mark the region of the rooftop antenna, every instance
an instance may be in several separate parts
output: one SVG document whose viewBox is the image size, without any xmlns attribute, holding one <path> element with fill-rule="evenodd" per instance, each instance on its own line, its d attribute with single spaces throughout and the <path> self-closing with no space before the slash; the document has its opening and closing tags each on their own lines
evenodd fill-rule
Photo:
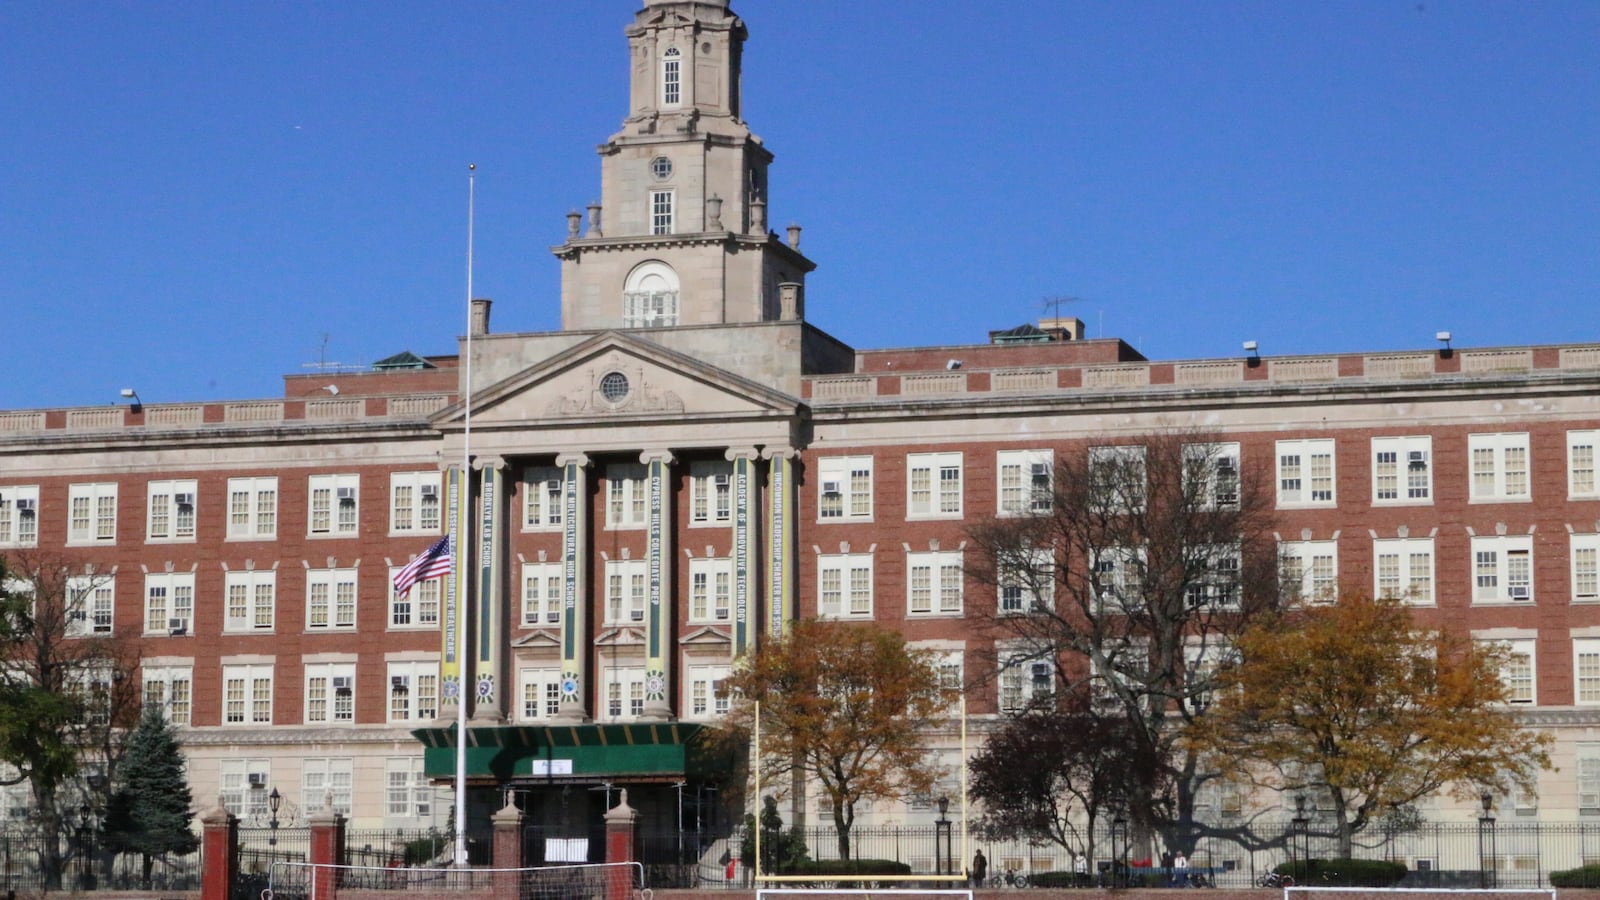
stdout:
<svg viewBox="0 0 1600 900">
<path fill-rule="evenodd" d="M 329 333 L 322 332 L 318 358 L 317 362 L 303 363 L 302 367 L 313 371 L 326 373 L 330 372 L 349 371 L 358 367 L 338 362 L 331 362 L 326 359 L 326 352 L 329 341 Z"/>
<path fill-rule="evenodd" d="M 1044 298 L 1042 302 L 1042 309 L 1051 313 L 1051 318 L 1060 319 L 1060 309 L 1063 304 L 1069 304 L 1081 302 L 1081 298 L 1075 296 L 1059 295 Z"/>
</svg>

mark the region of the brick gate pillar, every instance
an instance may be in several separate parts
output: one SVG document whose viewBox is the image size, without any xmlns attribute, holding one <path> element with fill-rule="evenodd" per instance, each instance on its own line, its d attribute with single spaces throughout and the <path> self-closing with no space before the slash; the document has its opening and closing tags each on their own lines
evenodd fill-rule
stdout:
<svg viewBox="0 0 1600 900">
<path fill-rule="evenodd" d="M 324 796 L 324 807 L 310 817 L 310 848 L 309 861 L 312 865 L 312 875 L 311 896 L 317 900 L 335 900 L 340 880 L 335 869 L 330 867 L 343 863 L 345 818 L 332 808 L 332 794 Z"/>
<path fill-rule="evenodd" d="M 634 846 L 636 811 L 628 805 L 626 789 L 622 789 L 617 806 L 605 814 L 606 863 L 630 863 L 635 861 Z M 612 866 L 607 870 L 606 900 L 630 900 L 636 868 L 632 866 Z"/>
<path fill-rule="evenodd" d="M 524 865 L 522 853 L 522 831 L 523 815 L 515 805 L 512 795 L 508 793 L 506 806 L 492 816 L 493 840 L 491 865 L 497 870 L 494 876 L 496 897 L 520 897 L 519 873 L 514 871 Z"/>
<path fill-rule="evenodd" d="M 201 819 L 203 831 L 202 846 L 203 868 L 201 886 L 201 900 L 229 900 L 233 884 L 238 873 L 239 864 L 237 830 L 237 817 L 228 811 L 219 796 L 215 807 L 205 812 Z"/>
</svg>

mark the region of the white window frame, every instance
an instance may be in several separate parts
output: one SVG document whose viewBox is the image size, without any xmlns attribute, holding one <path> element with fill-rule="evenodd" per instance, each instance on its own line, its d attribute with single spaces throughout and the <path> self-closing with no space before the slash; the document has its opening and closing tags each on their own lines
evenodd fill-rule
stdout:
<svg viewBox="0 0 1600 900">
<path fill-rule="evenodd" d="M 561 673 L 557 663 L 544 666 L 531 666 L 518 669 L 518 704 L 517 717 L 519 721 L 530 722 L 552 721 L 559 713 L 561 690 Z"/>
<path fill-rule="evenodd" d="M 196 541 L 197 509 L 197 481 L 193 479 L 152 481 L 147 484 L 147 524 L 146 543 L 171 543 L 192 542 Z"/>
<path fill-rule="evenodd" d="M 648 200 L 647 213 L 649 217 L 651 235 L 670 235 L 675 233 L 675 190 L 670 188 L 653 188 L 648 191 Z"/>
<path fill-rule="evenodd" d="M 1091 502 L 1113 511 L 1132 512 L 1144 509 L 1148 490 L 1148 473 L 1146 468 L 1147 448 L 1141 445 L 1119 445 L 1115 446 L 1093 446 L 1089 448 L 1088 475 L 1092 483 L 1097 483 L 1088 490 Z M 1135 496 L 1117 496 L 1128 486 L 1119 483 L 1121 473 L 1136 471 L 1138 475 L 1137 491 Z M 1109 466 L 1120 475 L 1108 484 L 1101 483 L 1106 478 L 1100 473 Z"/>
<path fill-rule="evenodd" d="M 818 522 L 869 522 L 873 520 L 873 456 L 855 456 L 820 458 L 817 462 L 817 474 Z"/>
<path fill-rule="evenodd" d="M 688 561 L 689 590 L 688 621 L 701 624 L 724 623 L 731 621 L 734 570 L 732 557 L 695 557 Z"/>
<path fill-rule="evenodd" d="M 1470 502 L 1518 502 L 1531 500 L 1531 452 L 1528 432 L 1499 433 L 1468 435 L 1468 473 Z"/>
<path fill-rule="evenodd" d="M 230 478 L 228 484 L 229 501 L 227 535 L 228 540 L 273 540 L 277 536 L 278 480 L 275 476 Z"/>
<path fill-rule="evenodd" d="M 390 661 L 387 665 L 385 688 L 387 701 L 386 718 L 390 723 L 407 722 L 428 722 L 438 717 L 440 710 L 440 687 L 439 664 L 437 660 L 423 661 Z"/>
<path fill-rule="evenodd" d="M 996 592 L 997 613 L 1001 615 L 1015 615 L 1054 610 L 1055 564 L 1052 551 L 1048 548 L 1035 548 L 1028 552 L 1028 566 L 1031 571 L 1029 578 L 1018 577 L 1020 566 L 1007 567 L 998 574 Z"/>
<path fill-rule="evenodd" d="M 1495 535 L 1491 536 L 1472 536 L 1471 543 L 1472 602 L 1476 605 L 1502 603 L 1530 604 L 1537 596 L 1533 579 L 1534 564 L 1533 553 L 1533 541 L 1531 535 Z"/>
<path fill-rule="evenodd" d="M 352 811 L 354 784 L 353 759 L 346 757 L 311 757 L 302 760 L 302 798 L 319 809 L 323 807 L 325 797 L 331 794 L 333 812 L 349 818 Z"/>
<path fill-rule="evenodd" d="M 605 624 L 614 626 L 643 624 L 646 618 L 649 570 L 647 560 L 605 560 L 604 577 Z"/>
<path fill-rule="evenodd" d="M 66 635 L 75 637 L 112 634 L 115 629 L 115 575 L 86 574 L 69 576 L 64 585 L 67 596 L 67 611 Z"/>
<path fill-rule="evenodd" d="M 1438 587 L 1436 573 L 1437 556 L 1433 537 L 1413 538 L 1378 538 L 1373 541 L 1373 591 L 1375 597 L 1394 597 L 1413 605 L 1428 606 L 1435 605 Z M 1395 568 L 1390 580 L 1404 589 L 1397 592 L 1385 587 L 1385 555 L 1395 558 Z M 1417 575 L 1426 575 L 1426 595 L 1418 593 L 1419 581 Z M 1418 560 L 1422 557 L 1426 558 L 1422 564 Z"/>
<path fill-rule="evenodd" d="M 689 478 L 690 492 L 689 501 L 691 526 L 725 525 L 733 521 L 733 463 L 729 461 L 692 461 L 689 466 Z"/>
<path fill-rule="evenodd" d="M 38 540 L 39 506 L 39 487 L 35 485 L 0 485 L 0 548 L 21 548 L 37 546 Z"/>
<path fill-rule="evenodd" d="M 324 474 L 309 476 L 307 525 L 309 538 L 349 537 L 358 534 L 360 517 L 360 474 Z"/>
<path fill-rule="evenodd" d="M 68 546 L 78 546 L 115 543 L 117 534 L 117 507 L 118 485 L 114 482 L 82 483 L 69 485 Z"/>
<path fill-rule="evenodd" d="M 191 722 L 193 698 L 193 663 L 186 664 L 141 665 L 142 698 L 145 705 L 158 707 L 167 721 L 175 726 L 188 726 Z"/>
<path fill-rule="evenodd" d="M 307 631 L 354 631 L 357 625 L 359 602 L 359 582 L 357 568 L 335 568 L 331 569 L 309 569 L 306 573 L 305 627 Z"/>
<path fill-rule="evenodd" d="M 274 668 L 272 664 L 227 664 L 222 667 L 222 706 L 221 725 L 228 727 L 249 727 L 273 724 Z M 238 693 L 232 693 L 237 683 Z"/>
<path fill-rule="evenodd" d="M 355 723 L 355 663 L 309 663 L 304 666 L 303 701 L 304 723 L 310 725 L 346 725 Z"/>
<path fill-rule="evenodd" d="M 1242 573 L 1242 547 L 1236 544 L 1195 546 L 1192 550 L 1195 564 L 1202 565 L 1207 574 L 1189 583 L 1187 601 L 1193 606 L 1214 609 L 1238 609 L 1243 588 L 1241 581 Z"/>
<path fill-rule="evenodd" d="M 388 757 L 385 762 L 385 822 L 392 824 L 405 824 L 418 827 L 430 824 L 433 806 L 433 789 L 425 771 L 425 760 L 420 756 L 406 757 Z"/>
<path fill-rule="evenodd" d="M 999 675 L 997 679 L 997 707 L 1004 713 L 1017 713 L 1025 710 L 1037 700 L 1055 695 L 1055 666 L 1050 660 L 1037 658 L 1034 654 L 1008 653 L 1002 652 Z"/>
<path fill-rule="evenodd" d="M 1204 509 L 1238 508 L 1240 496 L 1240 445 L 1236 442 L 1216 442 L 1212 443 L 1185 444 L 1182 449 L 1185 468 L 1184 477 L 1197 483 L 1195 493 L 1199 500 L 1198 507 Z"/>
<path fill-rule="evenodd" d="M 676 271 L 660 260 L 649 260 L 638 265 L 629 274 L 624 284 L 623 309 L 623 328 L 635 329 L 669 327 L 678 325 L 680 312 L 680 282 Z"/>
<path fill-rule="evenodd" d="M 1283 586 L 1297 591 L 1297 597 L 1305 602 L 1330 603 L 1338 600 L 1338 549 L 1336 540 L 1304 540 L 1300 541 L 1280 541 L 1278 546 L 1280 581 Z"/>
<path fill-rule="evenodd" d="M 1333 507 L 1337 505 L 1337 465 L 1335 440 L 1330 437 L 1277 441 L 1275 446 L 1276 496 L 1278 508 L 1308 508 Z"/>
<path fill-rule="evenodd" d="M 1576 706 L 1593 706 L 1600 705 L 1600 638 L 1583 637 L 1572 639 L 1573 649 L 1573 699 Z"/>
<path fill-rule="evenodd" d="M 522 530 L 527 532 L 560 531 L 563 521 L 564 470 L 559 466 L 531 466 L 524 469 L 522 475 Z"/>
<path fill-rule="evenodd" d="M 606 487 L 606 530 L 642 529 L 646 527 L 649 513 L 648 500 L 648 467 L 641 463 L 614 463 L 606 465 L 604 476 Z"/>
<path fill-rule="evenodd" d="M 906 552 L 906 613 L 909 618 L 955 616 L 962 616 L 964 608 L 964 555 L 962 550 L 911 551 Z"/>
<path fill-rule="evenodd" d="M 389 594 L 389 631 L 432 631 L 438 629 L 440 598 L 444 596 L 445 578 L 428 578 L 418 582 L 403 596 L 395 592 L 394 580 L 404 566 L 390 566 L 385 589 Z"/>
<path fill-rule="evenodd" d="M 1373 437 L 1371 441 L 1372 453 L 1372 504 L 1377 506 L 1431 505 L 1433 501 L 1433 460 L 1431 435 Z"/>
<path fill-rule="evenodd" d="M 960 519 L 963 514 L 963 454 L 957 452 L 913 453 L 907 455 L 906 516 L 907 520 L 942 519 Z"/>
<path fill-rule="evenodd" d="M 606 722 L 631 722 L 639 720 L 644 714 L 645 704 L 644 700 L 645 670 L 642 665 L 620 665 L 606 666 L 602 671 L 601 686 L 601 715 L 596 719 Z"/>
<path fill-rule="evenodd" d="M 224 578 L 223 610 L 224 614 L 224 632 L 237 633 L 249 633 L 261 631 L 272 631 L 275 627 L 276 571 L 269 569 L 226 572 Z M 243 601 L 236 604 L 236 598 Z"/>
<path fill-rule="evenodd" d="M 1569 550 L 1571 601 L 1575 603 L 1589 603 L 1600 602 L 1600 534 L 1571 534 Z"/>
<path fill-rule="evenodd" d="M 684 66 L 685 62 L 681 53 L 676 47 L 669 47 L 663 52 L 661 60 L 661 86 L 660 103 L 663 108 L 675 108 L 681 106 L 682 98 Z"/>
<path fill-rule="evenodd" d="M 269 814 L 269 791 L 267 787 L 271 783 L 271 762 L 266 759 L 249 759 L 227 758 L 219 761 L 219 791 L 223 805 L 230 811 L 237 810 L 241 818 L 265 819 Z"/>
<path fill-rule="evenodd" d="M 195 576 L 193 572 L 145 573 L 143 612 L 144 633 L 148 635 L 170 635 L 173 630 L 170 623 L 172 619 L 183 619 L 185 635 L 195 634 Z"/>
<path fill-rule="evenodd" d="M 1600 430 L 1573 430 L 1567 432 L 1567 474 L 1569 499 L 1575 500 L 1600 498 L 1600 479 L 1597 475 L 1597 467 L 1600 463 Z"/>
<path fill-rule="evenodd" d="M 997 516 L 1037 515 L 1049 513 L 1053 506 L 1054 457 L 1050 449 L 998 450 L 996 461 L 997 467 Z"/>
<path fill-rule="evenodd" d="M 443 516 L 442 475 L 438 470 L 432 471 L 396 472 L 390 474 L 390 535 L 442 534 Z"/>
<path fill-rule="evenodd" d="M 1097 612 L 1136 612 L 1144 606 L 1142 579 L 1147 565 L 1145 547 L 1110 546 L 1093 549 L 1087 572 Z M 1110 609 L 1108 605 L 1115 605 L 1118 609 Z"/>
<path fill-rule="evenodd" d="M 1536 638 L 1530 637 L 1480 639 L 1482 644 L 1500 647 L 1506 652 L 1507 658 L 1500 674 L 1504 686 L 1507 704 L 1537 706 L 1537 677 Z"/>
<path fill-rule="evenodd" d="M 1576 745 L 1575 756 L 1576 803 L 1580 813 L 1600 814 L 1600 743 L 1581 742 Z"/>
<path fill-rule="evenodd" d="M 731 667 L 724 664 L 711 665 L 701 664 L 690 664 L 685 667 L 683 709 L 691 720 L 704 721 L 720 718 L 728 713 L 731 707 L 731 696 L 724 686 L 731 673 Z"/>
<path fill-rule="evenodd" d="M 560 626 L 563 608 L 563 594 L 564 576 L 563 565 L 558 562 L 523 562 L 521 572 L 522 594 L 520 622 L 523 628 L 553 628 Z"/>
<path fill-rule="evenodd" d="M 874 561 L 872 552 L 858 553 L 819 554 L 817 558 L 818 578 L 818 618 L 838 620 L 871 620 L 874 615 Z"/>
</svg>

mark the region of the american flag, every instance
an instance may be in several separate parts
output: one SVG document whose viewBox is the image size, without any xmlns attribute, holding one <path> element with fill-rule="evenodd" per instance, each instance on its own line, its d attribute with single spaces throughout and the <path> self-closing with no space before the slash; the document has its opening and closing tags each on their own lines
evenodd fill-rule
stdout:
<svg viewBox="0 0 1600 900">
<path fill-rule="evenodd" d="M 394 578 L 394 588 L 398 596 L 405 596 L 414 584 L 421 581 L 448 575 L 452 572 L 452 556 L 450 550 L 450 540 L 448 534 L 435 543 L 399 571 Z"/>
</svg>

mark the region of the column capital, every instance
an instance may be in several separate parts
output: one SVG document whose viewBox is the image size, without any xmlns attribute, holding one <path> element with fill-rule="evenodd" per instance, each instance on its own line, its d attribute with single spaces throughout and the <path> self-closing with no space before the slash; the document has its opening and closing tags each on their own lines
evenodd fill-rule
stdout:
<svg viewBox="0 0 1600 900">
<path fill-rule="evenodd" d="M 769 445 L 764 447 L 761 454 L 762 458 L 769 460 L 784 458 L 792 458 L 798 455 L 798 451 L 793 448 L 786 445 Z"/>
<path fill-rule="evenodd" d="M 729 461 L 734 461 L 741 458 L 748 459 L 759 459 L 761 454 L 754 446 L 747 447 L 730 447 L 726 449 L 724 456 Z"/>
<path fill-rule="evenodd" d="M 568 465 L 575 464 L 581 468 L 586 468 L 592 463 L 587 454 L 579 451 L 574 451 L 558 454 L 555 461 L 557 465 L 564 468 Z"/>
<path fill-rule="evenodd" d="M 472 461 L 472 465 L 475 470 L 496 469 L 503 470 L 508 468 L 508 464 L 503 457 L 496 455 L 487 455 L 489 456 L 474 457 Z"/>
<path fill-rule="evenodd" d="M 640 463 L 647 464 L 657 461 L 670 465 L 676 461 L 672 452 L 667 449 L 646 449 L 640 453 Z"/>
</svg>

